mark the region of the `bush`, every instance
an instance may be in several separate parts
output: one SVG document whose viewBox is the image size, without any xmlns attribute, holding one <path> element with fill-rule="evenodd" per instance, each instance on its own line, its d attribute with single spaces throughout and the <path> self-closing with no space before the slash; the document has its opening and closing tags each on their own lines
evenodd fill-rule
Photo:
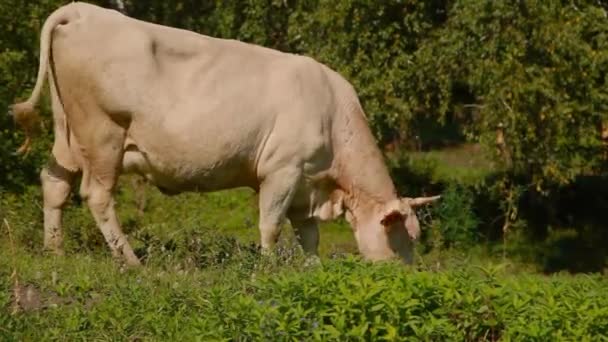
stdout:
<svg viewBox="0 0 608 342">
<path fill-rule="evenodd" d="M 422 236 L 422 251 L 427 252 L 434 248 L 442 249 L 447 248 L 468 248 L 477 242 L 480 234 L 480 221 L 477 215 L 476 208 L 479 195 L 476 189 L 485 177 L 476 175 L 470 176 L 473 172 L 464 173 L 455 177 L 451 169 L 441 170 L 446 167 L 438 159 L 431 157 L 414 158 L 405 153 L 401 153 L 390 159 L 389 163 L 392 175 L 399 192 L 404 195 L 411 196 L 441 194 L 441 200 L 427 207 L 419 209 L 417 214 L 423 228 L 427 227 Z"/>
<path fill-rule="evenodd" d="M 235 274 L 232 267 L 220 267 L 214 272 L 198 273 L 188 269 L 178 272 L 166 272 L 153 269 L 122 273 L 107 261 L 85 258 L 67 261 L 36 260 L 21 255 L 17 262 L 22 286 L 27 286 L 41 299 L 38 307 L 12 315 L 0 310 L 0 336 L 11 339 L 89 339 L 93 338 L 139 340 L 271 340 L 275 341 L 300 340 L 449 340 L 472 341 L 521 340 L 595 340 L 608 338 L 608 297 L 605 290 L 606 280 L 599 276 L 550 276 L 509 274 L 495 267 L 484 268 L 468 266 L 444 272 L 415 271 L 393 263 L 371 265 L 352 258 L 329 261 L 320 266 L 302 266 L 300 262 L 282 263 L 280 267 L 259 268 Z M 7 307 L 12 299 L 5 295 L 13 285 L 7 282 L 9 269 L 0 270 L 0 305 Z"/>
<path fill-rule="evenodd" d="M 436 216 L 436 224 L 441 235 L 441 239 L 443 242 L 443 247 L 465 248 L 471 246 L 477 242 L 478 236 L 479 221 L 475 214 L 473 205 L 475 200 L 473 192 L 469 189 L 458 185 L 450 184 L 442 193 L 442 197 L 441 201 L 433 211 Z"/>
<path fill-rule="evenodd" d="M 394 265 L 372 267 L 352 261 L 340 261 L 301 275 L 274 276 L 254 285 L 254 295 L 239 295 L 223 303 L 210 303 L 212 311 L 224 310 L 216 321 L 218 325 L 231 328 L 219 336 L 237 339 L 261 339 L 368 340 L 384 339 L 393 340 L 463 340 L 467 341 L 509 339 L 571 339 L 600 338 L 608 335 L 608 312 L 603 305 L 608 299 L 603 293 L 601 285 L 590 279 L 581 278 L 573 282 L 558 278 L 542 280 L 536 277 L 499 277 L 490 270 L 484 276 L 470 270 L 442 273 L 404 272 Z M 582 318 L 570 326 L 572 314 Z"/>
</svg>

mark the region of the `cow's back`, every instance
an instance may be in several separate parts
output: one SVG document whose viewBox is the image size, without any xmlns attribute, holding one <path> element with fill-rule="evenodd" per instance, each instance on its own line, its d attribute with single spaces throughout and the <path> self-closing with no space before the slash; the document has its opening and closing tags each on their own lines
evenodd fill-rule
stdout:
<svg viewBox="0 0 608 342">
<path fill-rule="evenodd" d="M 135 20 L 117 12 L 93 7 L 85 7 L 80 19 L 56 30 L 53 48 L 57 78 L 69 121 L 76 125 L 90 114 L 82 110 L 93 103 L 126 129 L 129 144 L 141 153 L 153 178 L 167 188 L 195 188 L 211 190 L 253 184 L 267 173 L 287 162 L 308 162 L 315 169 L 327 168 L 330 162 L 323 156 L 323 166 L 316 165 L 314 160 L 321 150 L 329 148 L 332 93 L 327 87 L 321 65 L 310 59 L 232 40 L 217 39 L 191 32 Z"/>
</svg>

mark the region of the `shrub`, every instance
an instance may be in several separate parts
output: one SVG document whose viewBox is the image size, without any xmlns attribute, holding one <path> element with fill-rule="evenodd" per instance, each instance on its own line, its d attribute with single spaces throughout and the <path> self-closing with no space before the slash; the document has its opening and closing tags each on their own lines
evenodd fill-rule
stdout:
<svg viewBox="0 0 608 342">
<path fill-rule="evenodd" d="M 510 274 L 497 267 L 474 267 L 469 265 L 443 272 L 418 271 L 391 263 L 371 265 L 352 258 L 329 261 L 319 266 L 303 266 L 299 263 L 285 264 L 278 268 L 256 268 L 257 275 L 254 279 L 251 272 L 235 272 L 235 268 L 223 267 L 201 273 L 187 269 L 183 272 L 160 271 L 154 268 L 123 273 L 106 261 L 84 258 L 67 262 L 34 259 L 21 255 L 17 262 L 23 286 L 29 286 L 42 303 L 39 307 L 12 315 L 0 310 L 0 337 L 29 340 L 70 339 L 218 340 L 324 340 L 449 340 L 472 341 L 523 340 L 602 340 L 608 338 L 608 297 L 605 290 L 607 280 L 599 276 L 550 276 Z M 0 304 L 7 306 L 13 300 L 5 295 L 12 286 L 8 281 L 10 269 L 0 268 Z"/>
<path fill-rule="evenodd" d="M 472 190 L 459 185 L 449 184 L 447 188 L 442 193 L 442 197 L 441 201 L 433 211 L 437 218 L 439 229 L 443 243 L 443 247 L 449 247 L 464 248 L 469 247 L 477 242 L 479 221 L 475 214 L 473 205 L 475 198 Z"/>
</svg>

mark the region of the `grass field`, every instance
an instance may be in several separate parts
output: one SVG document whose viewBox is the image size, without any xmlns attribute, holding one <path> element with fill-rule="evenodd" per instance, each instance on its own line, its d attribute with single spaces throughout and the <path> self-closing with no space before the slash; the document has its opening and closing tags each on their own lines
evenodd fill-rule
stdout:
<svg viewBox="0 0 608 342">
<path fill-rule="evenodd" d="M 433 264 L 412 268 L 390 263 L 371 265 L 352 257 L 325 258 L 321 265 L 310 265 L 293 249 L 285 248 L 273 257 L 263 257 L 248 249 L 225 249 L 224 259 L 216 257 L 204 264 L 194 265 L 170 258 L 158 258 L 140 270 L 122 270 L 106 256 L 89 252 L 72 253 L 67 257 L 49 257 L 18 248 L 14 253 L 4 243 L 0 257 L 3 263 L 0 273 L 0 337 L 6 341 L 79 340 L 176 341 L 192 340 L 259 341 L 314 340 L 324 341 L 365 340 L 465 340 L 600 341 L 608 339 L 608 282 L 600 275 L 561 275 L 545 276 L 529 273 L 510 266 L 453 257 L 441 268 Z"/>
<path fill-rule="evenodd" d="M 386 263 L 373 265 L 359 260 L 351 230 L 342 220 L 321 226 L 321 263 L 310 263 L 294 243 L 291 228 L 286 223 L 275 256 L 261 256 L 258 249 L 257 202 L 254 192 L 244 189 L 207 194 L 186 194 L 168 197 L 128 176 L 122 179 L 117 199 L 120 218 L 134 248 L 146 265 L 139 269 L 124 269 L 110 258 L 108 250 L 86 207 L 76 198 L 72 199 L 64 220 L 66 256 L 53 256 L 42 253 L 42 223 L 40 190 L 35 185 L 20 195 L 2 194 L 0 212 L 2 222 L 0 245 L 0 339 L 9 341 L 76 340 L 177 341 L 196 340 L 226 341 L 347 340 L 449 340 L 608 341 L 608 280 L 602 275 L 539 274 L 535 266 L 504 259 L 482 245 L 458 250 L 434 250 L 426 255 L 418 251 L 415 267 Z"/>
</svg>

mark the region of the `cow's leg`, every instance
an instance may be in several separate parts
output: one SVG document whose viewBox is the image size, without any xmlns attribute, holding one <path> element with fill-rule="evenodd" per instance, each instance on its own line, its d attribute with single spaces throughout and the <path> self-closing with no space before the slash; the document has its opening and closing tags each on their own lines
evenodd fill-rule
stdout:
<svg viewBox="0 0 608 342">
<path fill-rule="evenodd" d="M 81 196 L 85 199 L 96 222 L 111 250 L 114 257 L 122 259 L 129 265 L 140 265 L 140 261 L 134 253 L 124 233 L 122 232 L 114 206 L 114 199 L 112 194 L 118 179 L 124 153 L 124 129 L 112 121 L 107 114 L 99 110 L 91 110 L 78 119 L 85 119 L 79 122 L 79 132 L 82 136 L 79 140 L 85 149 L 86 163 L 87 167 L 83 169 L 83 176 L 80 190 Z"/>
<path fill-rule="evenodd" d="M 95 220 L 111 250 L 114 257 L 124 260 L 128 265 L 140 265 L 140 261 L 134 253 L 126 237 L 122 231 L 119 222 L 114 206 L 114 200 L 112 194 L 113 185 L 109 187 L 93 177 L 91 177 L 88 190 L 87 199 L 87 203 Z"/>
<path fill-rule="evenodd" d="M 51 160 L 41 171 L 40 176 L 43 193 L 44 232 L 44 248 L 62 256 L 63 252 L 62 215 L 62 210 L 69 196 L 71 189 L 71 185 L 77 173 L 69 171 L 58 164 L 51 155 Z"/>
<path fill-rule="evenodd" d="M 301 177 L 301 169 L 294 167 L 290 168 L 285 168 L 275 172 L 265 178 L 260 187 L 259 207 L 260 211 L 260 219 L 259 226 L 261 238 L 261 245 L 263 253 L 267 254 L 273 248 L 277 241 L 280 233 L 281 226 L 284 220 L 287 210 L 290 205 Z"/>
<path fill-rule="evenodd" d="M 289 218 L 295 234 L 297 239 L 302 247 L 303 251 L 307 254 L 318 256 L 319 232 L 318 224 L 316 219 L 311 217 L 307 218 L 299 218 L 294 215 L 290 215 Z"/>
<path fill-rule="evenodd" d="M 79 171 L 79 167 L 68 142 L 68 137 L 69 133 L 66 129 L 65 113 L 61 102 L 59 99 L 54 82 L 50 80 L 49 84 L 51 96 L 54 130 L 54 141 L 51 155 L 47 164 L 40 173 L 40 177 L 42 185 L 43 195 L 44 230 L 44 248 L 59 254 L 63 254 L 62 210 L 69 196 L 73 182 Z"/>
</svg>

